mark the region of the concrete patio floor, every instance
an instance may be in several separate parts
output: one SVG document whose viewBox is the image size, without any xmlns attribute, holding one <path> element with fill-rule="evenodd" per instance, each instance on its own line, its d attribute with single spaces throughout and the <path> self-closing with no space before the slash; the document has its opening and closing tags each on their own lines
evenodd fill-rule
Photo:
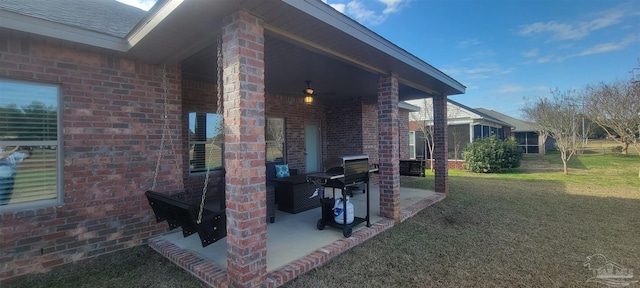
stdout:
<svg viewBox="0 0 640 288">
<path fill-rule="evenodd" d="M 335 256 L 393 226 L 393 220 L 381 217 L 379 213 L 379 188 L 373 183 L 370 187 L 370 215 L 372 227 L 366 227 L 366 222 L 353 227 L 353 236 L 345 239 L 342 230 L 327 226 L 324 230 L 318 230 L 315 225 L 321 217 L 321 207 L 295 214 L 276 210 L 275 223 L 267 223 L 267 280 L 271 286 L 277 287 L 314 268 L 322 265 Z M 225 238 L 203 248 L 197 234 L 183 238 L 181 230 L 175 230 L 150 240 L 148 245 L 211 286 L 226 286 L 226 275 L 227 259 Z M 414 215 L 421 210 L 443 199 L 445 195 L 428 190 L 401 188 L 402 221 Z M 366 213 L 366 194 L 354 191 L 354 196 L 349 199 L 354 203 L 355 217 L 364 217 Z M 326 195 L 332 195 L 332 190 L 328 189 Z"/>
</svg>

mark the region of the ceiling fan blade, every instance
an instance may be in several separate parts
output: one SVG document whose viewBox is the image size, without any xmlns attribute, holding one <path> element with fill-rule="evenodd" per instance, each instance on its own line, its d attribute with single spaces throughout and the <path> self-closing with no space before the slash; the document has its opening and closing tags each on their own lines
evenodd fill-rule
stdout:
<svg viewBox="0 0 640 288">
<path fill-rule="evenodd" d="M 315 93 L 312 95 L 317 96 L 333 96 L 338 94 L 335 92 L 317 92 L 319 93 Z"/>
</svg>

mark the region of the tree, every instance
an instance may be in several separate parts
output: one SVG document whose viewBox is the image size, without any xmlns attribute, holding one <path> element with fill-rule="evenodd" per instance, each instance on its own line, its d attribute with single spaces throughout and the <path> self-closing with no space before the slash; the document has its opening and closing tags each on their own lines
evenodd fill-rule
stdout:
<svg viewBox="0 0 640 288">
<path fill-rule="evenodd" d="M 532 103 L 528 103 L 522 110 L 526 118 L 537 125 L 540 135 L 545 135 L 554 138 L 556 147 L 560 153 L 563 162 L 564 174 L 568 174 L 567 162 L 582 149 L 584 138 L 581 119 L 581 110 L 580 105 L 576 105 L 578 97 L 574 97 L 575 91 L 570 90 L 565 92 L 561 92 L 557 89 L 552 91 L 552 97 L 548 98 L 540 98 Z M 589 135 L 587 131 L 584 131 L 585 135 Z"/>
<path fill-rule="evenodd" d="M 609 84 L 603 83 L 587 86 L 585 93 L 585 108 L 590 119 L 605 131 L 610 138 L 622 145 L 622 154 L 627 154 L 629 145 L 632 144 L 637 148 L 637 135 L 640 131 L 640 82 L 634 81 L 617 81 Z"/>
<path fill-rule="evenodd" d="M 450 137 L 449 139 L 452 143 L 454 151 L 453 159 L 456 160 L 461 159 L 461 153 L 465 143 L 469 143 L 469 124 L 460 125 L 456 125 L 448 124 L 448 129 Z M 447 117 L 450 119 L 456 119 L 461 114 L 462 108 L 454 104 L 454 107 L 448 106 Z M 456 164 L 457 167 L 457 161 Z"/>
<path fill-rule="evenodd" d="M 434 139 L 433 112 L 432 98 L 424 98 L 419 105 L 421 111 L 415 112 L 410 113 L 410 118 L 412 122 L 419 123 L 418 128 L 424 137 L 425 147 L 423 147 L 423 152 L 427 152 L 427 148 L 429 153 L 430 166 L 432 170 L 434 169 L 433 160 L 434 143 Z"/>
</svg>

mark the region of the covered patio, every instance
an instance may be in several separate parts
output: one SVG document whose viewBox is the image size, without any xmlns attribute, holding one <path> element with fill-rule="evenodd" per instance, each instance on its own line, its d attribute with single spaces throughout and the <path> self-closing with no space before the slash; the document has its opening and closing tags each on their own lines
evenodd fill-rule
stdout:
<svg viewBox="0 0 640 288">
<path fill-rule="evenodd" d="M 379 216 L 379 185 L 371 185 L 371 227 L 367 227 L 364 223 L 354 227 L 353 237 L 345 238 L 340 229 L 328 227 L 321 231 L 316 228 L 316 222 L 321 216 L 321 207 L 295 214 L 277 211 L 275 223 L 267 224 L 267 274 L 265 283 L 267 287 L 277 287 L 293 279 L 301 274 L 323 265 L 336 256 L 394 226 L 393 220 Z M 203 248 L 196 233 L 185 238 L 178 229 L 173 232 L 150 239 L 149 246 L 201 280 L 209 285 L 217 287 L 226 287 L 228 281 L 226 272 L 227 266 L 226 252 L 227 242 L 219 241 Z M 445 195 L 428 190 L 408 188 L 401 188 L 402 222 L 431 205 L 445 199 Z M 356 216 L 361 216 L 365 210 L 366 195 L 357 192 L 350 200 L 354 203 Z M 327 194 L 331 194 L 330 188 L 326 188 Z"/>
<path fill-rule="evenodd" d="M 226 237 L 203 251 L 190 249 L 196 241 L 171 235 L 151 239 L 151 246 L 214 286 L 253 287 L 269 282 L 277 286 L 331 258 L 317 254 L 335 255 L 402 221 L 404 210 L 414 211 L 408 192 L 403 195 L 400 188 L 399 159 L 408 156 L 408 110 L 402 110 L 402 101 L 430 97 L 434 99 L 436 138 L 446 148 L 446 130 L 446 100 L 448 95 L 464 93 L 464 86 L 428 64 L 403 50 L 320 1 L 254 1 L 244 1 L 239 8 L 230 1 L 206 2 L 186 2 L 158 7 L 147 22 L 154 24 L 132 49 L 132 53 L 154 53 L 141 55 L 153 62 L 180 63 L 182 85 L 182 115 L 197 112 L 223 114 L 223 166 L 225 173 Z M 321 214 L 310 210 L 299 215 L 276 215 L 276 223 L 269 225 L 264 221 L 267 210 L 265 163 L 276 160 L 284 162 L 301 174 L 322 171 L 321 163 L 328 158 L 355 154 L 368 155 L 370 162 L 380 167 L 372 182 L 376 189 L 373 214 L 378 218 L 372 228 L 362 228 L 347 239 L 329 238 L 319 242 L 299 241 L 300 246 L 286 253 L 277 247 L 293 237 L 286 227 L 287 223 L 313 230 L 316 222 L 305 223 Z M 444 198 L 448 192 L 446 149 L 436 150 L 436 195 L 421 197 L 428 203 Z M 203 177 L 184 164 L 184 186 L 197 191 Z M 272 146 L 269 119 L 282 120 L 284 133 L 277 145 Z M 339 231 L 310 231 L 301 235 L 302 239 L 314 239 L 316 235 L 340 235 Z M 184 122 L 182 133 L 184 147 L 191 147 L 188 131 Z M 183 163 L 194 163 L 190 153 L 183 153 Z M 166 45 L 156 46 L 159 39 L 173 39 Z M 305 96 L 313 96 L 313 102 L 303 101 Z M 138 26 L 138 31 L 146 31 L 148 25 Z M 303 93 L 311 85 L 315 92 Z M 281 151 L 274 157 L 270 156 L 272 151 Z"/>
</svg>

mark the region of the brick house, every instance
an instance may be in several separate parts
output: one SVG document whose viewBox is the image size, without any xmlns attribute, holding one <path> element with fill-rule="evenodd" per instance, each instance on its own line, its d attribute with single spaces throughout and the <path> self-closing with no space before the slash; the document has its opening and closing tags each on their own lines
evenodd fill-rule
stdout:
<svg viewBox="0 0 640 288">
<path fill-rule="evenodd" d="M 212 164 L 199 161 L 198 136 L 224 138 L 224 149 L 218 149 L 226 175 L 227 258 L 227 284 L 234 287 L 251 287 L 266 282 L 265 162 L 270 157 L 281 158 L 302 172 L 320 169 L 317 164 L 326 157 L 348 154 L 367 154 L 380 166 L 379 179 L 381 215 L 400 222 L 398 158 L 408 157 L 408 110 L 402 108 L 401 101 L 433 97 L 437 142 L 446 148 L 446 96 L 464 93 L 465 86 L 320 1 L 209 1 L 159 1 L 148 13 L 113 1 L 79 1 L 73 6 L 62 0 L 34 1 L 8 0 L 0 2 L 0 126 L 0 148 L 21 146 L 33 156 L 18 165 L 12 200 L 0 208 L 0 281 L 27 274 L 49 271 L 53 267 L 146 243 L 150 237 L 166 232 L 166 225 L 157 224 L 143 192 L 154 186 L 159 193 L 201 188 L 204 179 L 202 168 Z M 436 192 L 448 193 L 446 150 L 436 150 Z M 318 92 L 311 104 L 304 103 L 302 92 L 308 79 Z M 267 126 L 271 123 L 284 126 L 283 141 L 274 143 Z M 199 128 L 224 123 L 221 134 L 212 136 Z M 311 140 L 319 144 L 311 151 L 308 145 Z M 217 96 L 218 86 L 224 89 L 221 100 Z M 270 144 L 277 155 L 270 155 Z"/>
<path fill-rule="evenodd" d="M 474 109 L 455 101 L 448 99 L 447 109 L 448 141 L 448 150 L 449 167 L 460 169 L 464 163 L 462 160 L 462 150 L 466 144 L 471 142 L 475 139 L 495 135 L 502 139 L 509 138 L 512 134 L 512 129 L 513 125 L 479 109 Z M 433 110 L 432 99 L 420 99 L 418 100 L 411 100 L 407 103 L 420 107 L 421 111 L 413 112 L 410 116 L 410 133 L 414 134 L 415 143 L 411 147 L 416 150 L 410 154 L 419 159 L 429 159 L 429 151 L 426 145 L 426 140 L 423 130 L 420 126 L 433 127 L 434 123 L 433 118 L 430 114 Z"/>
<path fill-rule="evenodd" d="M 502 121 L 508 123 L 512 126 L 511 133 L 525 154 L 537 154 L 544 155 L 548 151 L 556 150 L 555 149 L 554 145 L 555 141 L 552 137 L 545 137 L 539 133 L 535 123 L 524 121 L 501 113 L 496 111 L 483 108 L 476 108 L 476 110 L 480 112 Z"/>
</svg>

